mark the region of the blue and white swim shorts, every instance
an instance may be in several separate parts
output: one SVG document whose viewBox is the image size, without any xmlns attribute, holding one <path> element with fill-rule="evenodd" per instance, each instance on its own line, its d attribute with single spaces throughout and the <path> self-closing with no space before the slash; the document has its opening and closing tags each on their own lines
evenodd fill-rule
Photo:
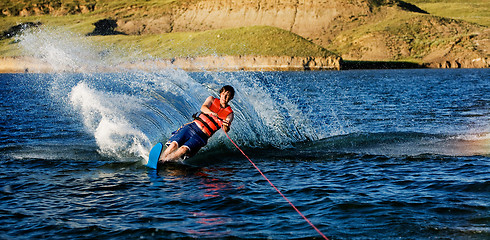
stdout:
<svg viewBox="0 0 490 240">
<path fill-rule="evenodd" d="M 171 136 L 166 144 L 168 146 L 172 142 L 177 142 L 179 147 L 186 146 L 189 150 L 186 155 L 186 157 L 191 157 L 195 155 L 200 149 L 206 145 L 209 137 L 199 128 L 195 122 L 192 122 L 181 127 Z"/>
</svg>

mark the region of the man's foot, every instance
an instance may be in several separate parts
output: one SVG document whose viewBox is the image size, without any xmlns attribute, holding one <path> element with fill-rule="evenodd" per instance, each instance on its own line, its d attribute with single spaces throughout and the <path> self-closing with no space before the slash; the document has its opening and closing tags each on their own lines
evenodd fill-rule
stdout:
<svg viewBox="0 0 490 240">
<path fill-rule="evenodd" d="M 163 144 L 159 142 L 151 149 L 149 156 L 148 163 L 147 162 L 146 166 L 153 169 L 157 169 L 158 162 L 161 154 L 162 152 Z"/>
</svg>

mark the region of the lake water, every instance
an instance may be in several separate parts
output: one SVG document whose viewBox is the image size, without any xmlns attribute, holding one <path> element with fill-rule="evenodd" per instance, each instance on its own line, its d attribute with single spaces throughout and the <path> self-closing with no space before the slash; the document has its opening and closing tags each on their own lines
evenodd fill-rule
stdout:
<svg viewBox="0 0 490 240">
<path fill-rule="evenodd" d="M 185 165 L 167 165 L 156 171 L 144 167 L 149 151 L 158 141 L 166 141 L 172 132 L 190 120 L 207 96 L 214 95 L 224 83 L 233 85 L 238 93 L 231 104 L 236 114 L 230 136 L 271 180 L 321 232 L 331 239 L 490 239 L 490 69 L 434 70 L 406 70 L 331 71 L 325 72 L 212 72 L 189 73 L 179 70 L 163 70 L 148 72 L 28 74 L 0 74 L 0 239 L 149 239 L 196 238 L 288 239 L 321 237 L 261 176 L 221 132 L 216 133 L 206 147 Z"/>
</svg>

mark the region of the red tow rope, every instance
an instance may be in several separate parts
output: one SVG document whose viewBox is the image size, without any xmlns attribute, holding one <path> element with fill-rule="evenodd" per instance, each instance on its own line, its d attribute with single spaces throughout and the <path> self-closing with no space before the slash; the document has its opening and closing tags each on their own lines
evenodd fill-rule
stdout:
<svg viewBox="0 0 490 240">
<path fill-rule="evenodd" d="M 278 188 L 274 186 L 274 185 L 262 172 L 248 156 L 241 150 L 238 146 L 229 136 L 225 131 L 223 131 L 226 135 L 228 138 L 234 145 L 249 161 L 259 172 L 268 182 L 290 205 L 294 208 L 299 215 L 303 217 L 305 221 L 311 225 L 324 239 L 328 240 L 328 238 L 304 215 L 297 209 L 293 203 L 284 196 Z"/>
</svg>

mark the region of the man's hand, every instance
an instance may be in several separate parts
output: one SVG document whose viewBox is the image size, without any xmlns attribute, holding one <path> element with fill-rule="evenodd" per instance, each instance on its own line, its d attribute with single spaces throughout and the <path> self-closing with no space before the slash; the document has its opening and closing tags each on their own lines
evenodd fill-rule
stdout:
<svg viewBox="0 0 490 240">
<path fill-rule="evenodd" d="M 229 127 L 229 122 L 225 120 L 222 120 L 222 125 L 228 127 Z"/>
<path fill-rule="evenodd" d="M 230 129 L 229 125 L 230 126 L 229 122 L 225 120 L 221 120 L 222 125 L 222 129 L 226 132 L 228 132 Z"/>
</svg>

